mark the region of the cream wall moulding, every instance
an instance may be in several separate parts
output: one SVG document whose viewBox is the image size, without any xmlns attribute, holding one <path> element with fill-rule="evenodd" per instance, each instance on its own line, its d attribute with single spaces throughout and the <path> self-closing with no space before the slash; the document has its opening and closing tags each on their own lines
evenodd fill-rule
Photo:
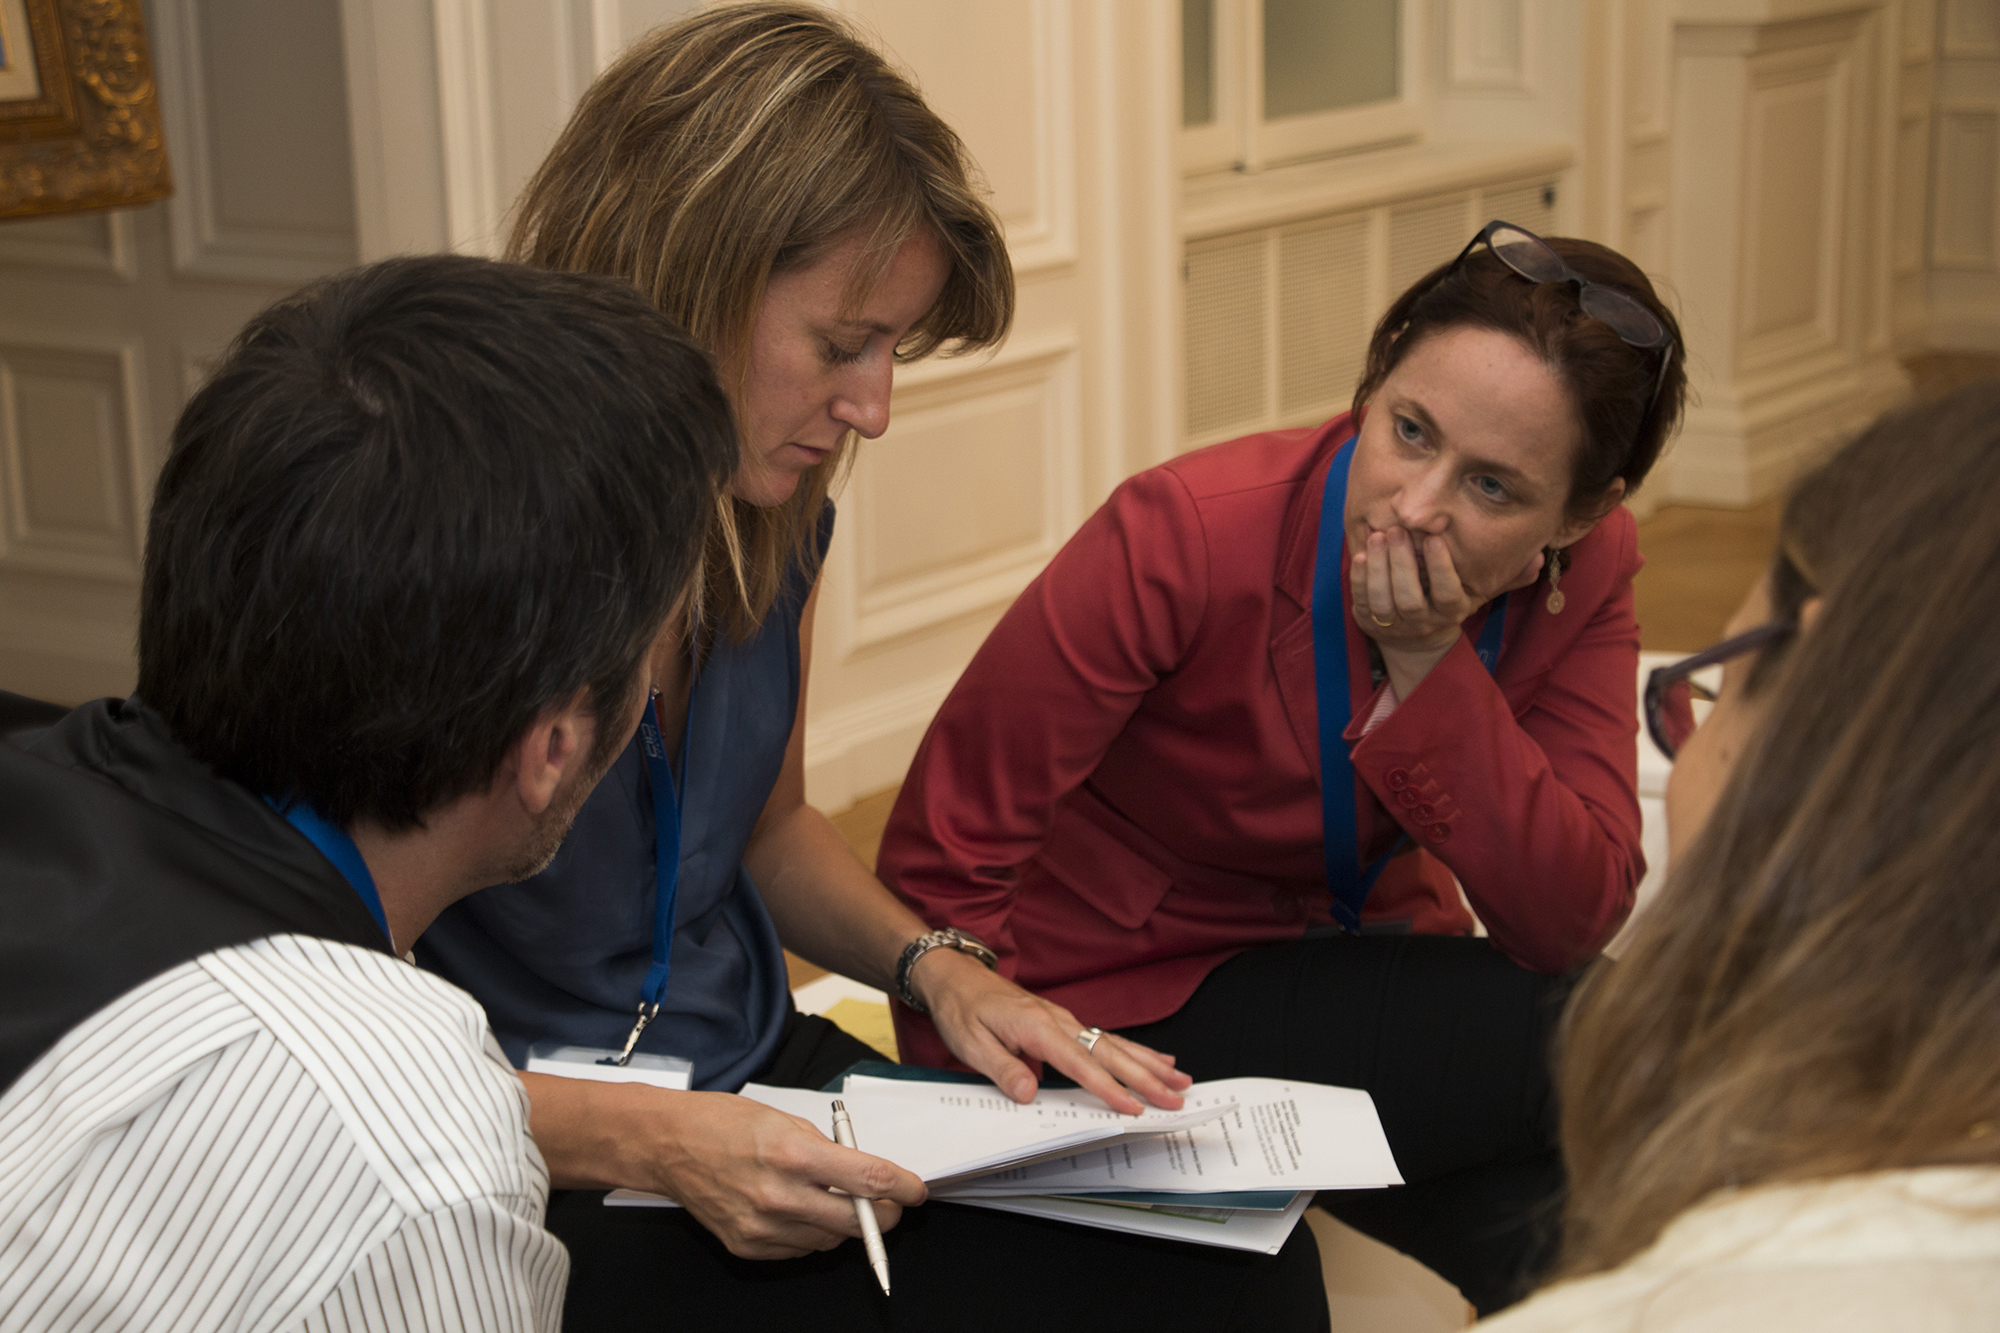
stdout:
<svg viewBox="0 0 2000 1333">
<path fill-rule="evenodd" d="M 1228 234 L 1474 187 L 1491 181 L 1563 173 L 1575 161 L 1575 150 L 1568 144 L 1474 142 L 1455 144 L 1427 144 L 1286 167 L 1252 176 L 1206 178 L 1189 183 L 1184 195 L 1183 236 L 1189 240 Z"/>
</svg>

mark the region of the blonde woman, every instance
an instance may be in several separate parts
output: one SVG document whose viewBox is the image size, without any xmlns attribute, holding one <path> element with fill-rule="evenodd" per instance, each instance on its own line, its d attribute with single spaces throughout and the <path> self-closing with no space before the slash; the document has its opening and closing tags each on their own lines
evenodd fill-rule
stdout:
<svg viewBox="0 0 2000 1333">
<path fill-rule="evenodd" d="M 1989 1329 L 2000 1303 L 2000 788 L 2000 442 L 2000 383 L 1989 382 L 1882 421 L 1803 484 L 1785 508 L 1778 558 L 1731 625 L 1732 639 L 1694 660 L 1724 661 L 1721 695 L 1699 730 L 1675 706 L 1683 675 L 1670 667 L 1648 693 L 1657 736 L 1678 750 L 1668 795 L 1673 874 L 1621 960 L 1578 988 L 1562 1063 L 1563 1144 L 1571 1179 L 1563 1282 L 1492 1323 L 1496 1330 Z"/>
<path fill-rule="evenodd" d="M 888 1161 L 828 1143 L 825 1126 L 807 1125 L 730 1094 L 747 1081 L 818 1087 L 870 1051 L 828 1023 L 791 1010 L 780 944 L 845 975 L 938 1000 L 971 1017 L 948 1038 L 972 1067 L 999 1072 L 1015 1052 L 1044 1060 L 1129 1110 L 1139 1103 L 1073 1040 L 1074 1024 L 949 942 L 920 945 L 928 927 L 888 893 L 803 797 L 803 728 L 816 580 L 834 517 L 826 496 L 852 438 L 883 433 L 896 362 L 997 344 L 1010 324 L 1015 293 L 1006 246 L 958 139 L 880 57 L 823 9 L 749 4 L 708 11 L 644 38 L 591 88 L 521 202 L 511 255 L 539 266 L 626 276 L 713 352 L 737 414 L 742 455 L 717 519 L 695 608 L 655 665 L 656 707 L 585 807 L 553 864 L 533 879 L 484 891 L 441 918 L 418 947 L 420 961 L 475 994 L 517 1066 L 538 1042 L 691 1059 L 690 1093 L 526 1073 L 534 1131 L 557 1186 L 549 1223 L 571 1251 L 570 1327 L 676 1325 L 882 1327 L 890 1312 L 858 1250 L 816 1256 L 858 1233 L 851 1204 L 828 1189 L 874 1198 L 889 1239 L 898 1316 L 940 1327 L 1077 1327 L 1168 1315 L 1205 1326 L 1324 1327 L 1327 1312 L 1306 1231 L 1277 1259 L 1114 1236 L 961 1208 L 900 1211 L 925 1199 L 922 1183 Z M 1168 1060 L 1137 1047 L 1124 1081 L 1171 1105 L 1178 1079 Z M 592 1190 L 621 1185 L 672 1196 L 686 1211 L 607 1208 Z"/>
</svg>

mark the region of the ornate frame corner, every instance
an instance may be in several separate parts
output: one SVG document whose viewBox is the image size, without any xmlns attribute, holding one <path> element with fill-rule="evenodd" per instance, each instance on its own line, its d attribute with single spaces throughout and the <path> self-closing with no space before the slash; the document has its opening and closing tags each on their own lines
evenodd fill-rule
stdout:
<svg viewBox="0 0 2000 1333">
<path fill-rule="evenodd" d="M 23 0 L 33 60 L 39 75 L 40 90 L 35 97 L 0 100 L 0 220 L 133 205 L 166 197 L 172 186 L 141 0 Z"/>
</svg>

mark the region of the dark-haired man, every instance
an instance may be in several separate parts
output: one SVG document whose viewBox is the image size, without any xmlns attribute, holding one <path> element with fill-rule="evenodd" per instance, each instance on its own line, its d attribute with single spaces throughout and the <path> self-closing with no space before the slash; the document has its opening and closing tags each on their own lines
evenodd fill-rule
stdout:
<svg viewBox="0 0 2000 1333">
<path fill-rule="evenodd" d="M 542 1225 L 548 1175 L 528 1133 L 528 1104 L 474 1000 L 400 958 L 440 909 L 477 888 L 531 874 L 553 854 L 579 803 L 634 730 L 648 695 L 650 651 L 693 572 L 714 495 L 736 462 L 730 412 L 705 355 L 626 284 L 455 257 L 395 261 L 336 277 L 258 317 L 181 417 L 151 513 L 142 597 L 138 694 L 60 713 L 0 694 L 0 1254 L 0 1328 L 556 1327 L 568 1258 Z"/>
</svg>

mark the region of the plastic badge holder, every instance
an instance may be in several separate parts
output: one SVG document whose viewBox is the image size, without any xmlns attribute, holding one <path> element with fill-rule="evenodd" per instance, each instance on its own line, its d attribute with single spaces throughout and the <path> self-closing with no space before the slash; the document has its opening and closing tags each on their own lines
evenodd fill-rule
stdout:
<svg viewBox="0 0 2000 1333">
<path fill-rule="evenodd" d="M 539 1042 L 530 1047 L 526 1072 L 614 1083 L 642 1083 L 670 1090 L 690 1090 L 693 1062 L 684 1058 L 635 1051 L 626 1065 L 617 1064 L 618 1051 L 561 1044 L 556 1042 Z"/>
</svg>

